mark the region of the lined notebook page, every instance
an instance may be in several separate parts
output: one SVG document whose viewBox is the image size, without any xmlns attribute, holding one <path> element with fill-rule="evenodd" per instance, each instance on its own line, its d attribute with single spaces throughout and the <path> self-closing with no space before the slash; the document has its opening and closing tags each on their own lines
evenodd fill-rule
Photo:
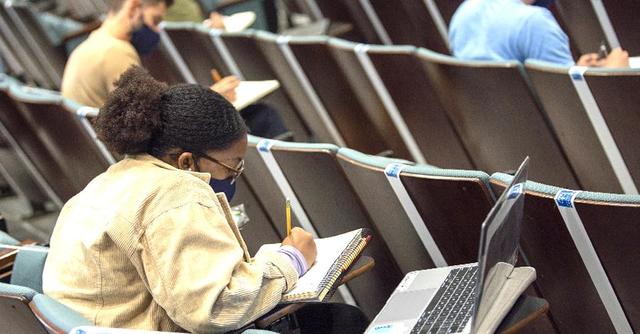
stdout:
<svg viewBox="0 0 640 334">
<path fill-rule="evenodd" d="M 317 255 L 316 261 L 312 267 L 299 279 L 294 289 L 289 292 L 285 296 L 317 291 L 321 282 L 327 275 L 332 266 L 338 259 L 342 253 L 356 237 L 362 233 L 360 229 L 328 238 L 316 239 Z M 259 249 L 258 253 L 266 251 L 276 251 L 280 246 L 280 244 L 269 244 L 263 246 Z"/>
</svg>

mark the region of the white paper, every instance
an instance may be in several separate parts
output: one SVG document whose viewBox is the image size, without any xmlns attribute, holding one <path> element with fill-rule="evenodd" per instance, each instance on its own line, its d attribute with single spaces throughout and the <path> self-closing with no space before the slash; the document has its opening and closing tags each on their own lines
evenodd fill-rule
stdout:
<svg viewBox="0 0 640 334">
<path fill-rule="evenodd" d="M 241 81 L 235 90 L 236 94 L 236 99 L 232 104 L 239 112 L 250 104 L 254 103 L 279 88 L 281 84 L 276 80 L 267 80 L 263 81 Z"/>
</svg>

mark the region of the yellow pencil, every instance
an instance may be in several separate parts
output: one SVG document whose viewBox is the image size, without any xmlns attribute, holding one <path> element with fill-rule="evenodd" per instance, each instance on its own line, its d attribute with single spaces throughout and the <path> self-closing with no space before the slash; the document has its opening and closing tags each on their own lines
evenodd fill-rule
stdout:
<svg viewBox="0 0 640 334">
<path fill-rule="evenodd" d="M 221 75 L 219 73 L 216 69 L 211 69 L 211 73 L 212 77 L 214 83 L 216 83 L 222 79 Z"/>
<path fill-rule="evenodd" d="M 290 201 L 287 197 L 286 201 L 285 210 L 286 216 L 286 220 L 287 236 L 290 236 L 292 227 L 291 214 L 291 210 Z"/>
</svg>

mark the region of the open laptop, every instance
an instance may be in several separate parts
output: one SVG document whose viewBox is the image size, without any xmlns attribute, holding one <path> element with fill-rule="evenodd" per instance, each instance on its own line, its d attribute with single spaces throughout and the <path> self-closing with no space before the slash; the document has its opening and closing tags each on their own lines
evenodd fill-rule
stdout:
<svg viewBox="0 0 640 334">
<path fill-rule="evenodd" d="M 524 206 L 524 186 L 527 181 L 528 156 L 522 163 L 511 182 L 490 211 L 482 225 L 481 231 L 478 263 L 459 265 L 411 272 L 406 275 L 390 297 L 383 308 L 367 329 L 367 333 L 471 333 L 478 315 L 484 315 L 490 307 L 491 302 L 487 297 L 504 285 L 516 264 L 519 245 L 520 230 Z"/>
</svg>

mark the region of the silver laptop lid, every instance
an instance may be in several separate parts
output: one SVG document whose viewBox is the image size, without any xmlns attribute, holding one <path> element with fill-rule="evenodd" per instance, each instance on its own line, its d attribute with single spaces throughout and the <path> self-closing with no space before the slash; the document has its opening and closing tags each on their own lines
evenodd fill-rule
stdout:
<svg viewBox="0 0 640 334">
<path fill-rule="evenodd" d="M 527 179 L 529 157 L 526 157 L 516 172 L 514 178 L 499 198 L 486 218 L 482 225 L 480 243 L 478 266 L 479 272 L 479 278 L 477 282 L 477 293 L 473 316 L 472 329 L 476 326 L 476 319 L 482 319 L 492 304 L 492 300 L 510 275 L 517 261 L 521 224 L 523 218 L 524 200 L 524 190 Z"/>
</svg>

